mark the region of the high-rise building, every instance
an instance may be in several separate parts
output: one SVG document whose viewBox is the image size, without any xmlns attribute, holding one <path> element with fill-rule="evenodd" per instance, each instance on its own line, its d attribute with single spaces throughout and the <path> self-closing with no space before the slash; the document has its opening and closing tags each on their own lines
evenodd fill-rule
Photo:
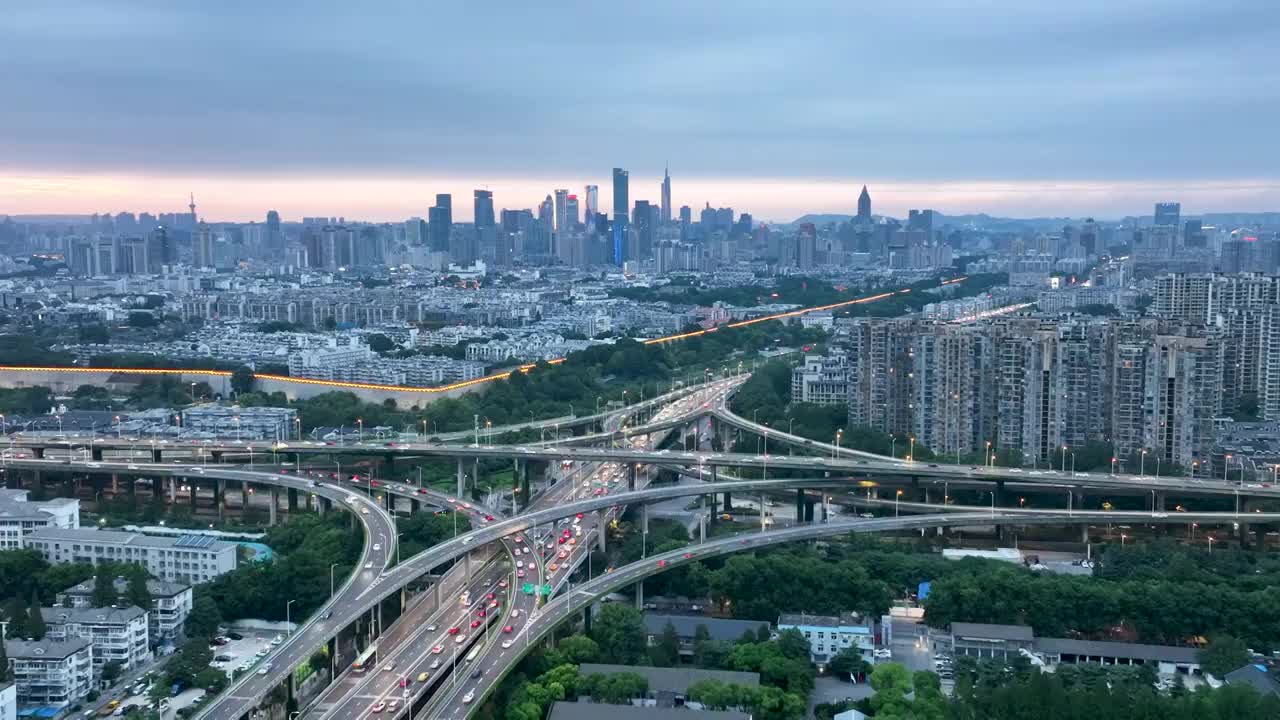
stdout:
<svg viewBox="0 0 1280 720">
<path fill-rule="evenodd" d="M 571 194 L 567 196 L 565 203 L 565 215 L 567 228 L 570 230 L 576 230 L 580 224 L 579 213 L 579 201 L 577 195 Z"/>
<path fill-rule="evenodd" d="M 1176 202 L 1155 203 L 1153 225 L 1160 226 L 1171 226 L 1176 228 L 1180 223 L 1180 203 Z"/>
<path fill-rule="evenodd" d="M 200 222 L 193 239 L 193 264 L 197 267 L 206 267 L 210 268 L 215 266 L 215 243 L 213 233 L 207 224 Z"/>
<path fill-rule="evenodd" d="M 633 256 L 626 259 L 644 260 L 649 259 L 652 255 L 656 234 L 656 222 L 657 208 L 651 206 L 647 200 L 636 200 L 632 220 L 634 224 L 636 235 L 636 243 Z"/>
<path fill-rule="evenodd" d="M 453 222 L 452 218 L 451 199 L 451 194 L 436 194 L 436 205 L 429 208 L 428 222 L 429 244 L 431 251 L 442 252 L 450 252 L 450 236 Z"/>
<path fill-rule="evenodd" d="M 598 185 L 586 185 L 584 194 L 585 198 L 585 213 L 586 221 L 588 224 L 599 210 Z"/>
<path fill-rule="evenodd" d="M 672 218 L 671 183 L 669 172 L 669 168 L 664 168 L 664 177 L 661 188 L 661 222 L 665 225 L 671 222 Z"/>
<path fill-rule="evenodd" d="M 613 264 L 621 266 L 627 258 L 629 195 L 629 174 L 627 170 L 620 168 L 613 168 L 612 184 L 613 197 L 612 238 L 613 243 L 612 254 Z"/>
<path fill-rule="evenodd" d="M 867 188 L 864 184 L 858 199 L 857 210 L 857 219 L 861 221 L 871 222 L 871 199 Z"/>
<path fill-rule="evenodd" d="M 162 226 L 156 228 L 149 233 L 147 239 L 148 249 L 147 247 L 148 273 L 161 273 L 163 266 L 172 264 L 175 260 L 173 246 L 166 229 Z"/>
<path fill-rule="evenodd" d="M 478 189 L 474 191 L 474 225 L 478 230 L 493 227 L 495 223 L 493 196 L 491 191 Z"/>
<path fill-rule="evenodd" d="M 680 207 L 680 238 L 681 242 L 689 242 L 690 238 L 692 222 L 692 212 L 690 206 L 686 205 Z"/>
<path fill-rule="evenodd" d="M 283 250 L 284 246 L 284 238 L 282 232 L 279 213 L 274 210 L 269 210 L 266 215 L 266 226 L 265 231 L 264 244 L 268 250 L 274 253 Z"/>
<path fill-rule="evenodd" d="M 801 223 L 797 230 L 796 237 L 796 250 L 795 267 L 804 270 L 814 269 L 815 265 L 817 246 L 817 232 L 814 223 Z"/>
<path fill-rule="evenodd" d="M 567 230 L 566 214 L 567 210 L 566 206 L 568 194 L 568 189 L 556 189 L 554 192 L 554 209 L 555 231 L 560 232 Z"/>
</svg>

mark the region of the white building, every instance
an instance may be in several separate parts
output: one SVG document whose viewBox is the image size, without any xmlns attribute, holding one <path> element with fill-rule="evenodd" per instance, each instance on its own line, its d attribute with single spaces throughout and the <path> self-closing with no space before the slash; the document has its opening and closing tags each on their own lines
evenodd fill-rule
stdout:
<svg viewBox="0 0 1280 720">
<path fill-rule="evenodd" d="M 826 405 L 843 405 L 848 402 L 849 388 L 849 371 L 847 355 L 835 350 L 831 355 L 806 355 L 803 364 L 793 370 L 791 395 L 793 401 Z"/>
<path fill-rule="evenodd" d="M 151 606 L 148 610 L 148 634 L 152 646 L 175 645 L 193 605 L 193 591 L 189 584 L 147 579 L 147 589 L 152 599 Z M 92 608 L 92 597 L 95 580 L 92 578 L 59 593 L 56 598 L 57 603 L 65 607 L 82 608 Z M 122 595 L 127 591 L 128 583 L 124 578 L 115 578 L 114 585 L 117 595 Z"/>
<path fill-rule="evenodd" d="M 48 627 L 48 639 L 63 641 L 77 638 L 88 640 L 93 646 L 93 663 L 95 674 L 100 675 L 104 664 L 117 661 L 125 672 L 151 660 L 147 612 L 136 606 L 100 608 L 67 608 L 63 607 L 41 608 L 41 613 Z"/>
<path fill-rule="evenodd" d="M 823 666 L 842 650 L 855 647 L 868 662 L 872 662 L 875 645 L 875 621 L 851 613 L 840 617 L 800 614 L 781 614 L 776 628 L 779 633 L 788 629 L 795 629 L 801 632 L 810 643 L 812 663 Z"/>
<path fill-rule="evenodd" d="M 79 528 L 79 499 L 59 498 L 47 501 L 28 501 L 28 491 L 19 489 L 0 489 L 0 551 L 23 548 L 23 539 L 36 529 L 49 527 L 68 529 Z"/>
<path fill-rule="evenodd" d="M 46 561 L 57 564 L 79 562 L 96 565 L 101 562 L 131 562 L 141 564 L 151 575 L 164 580 L 194 583 L 206 582 L 237 567 L 236 545 L 207 536 L 187 535 L 175 537 L 156 537 L 133 533 L 86 528 L 76 529 L 45 528 L 33 532 L 25 538 L 24 546 L 40 553 Z"/>
<path fill-rule="evenodd" d="M 5 646 L 16 688 L 17 704 L 21 707 L 48 707 L 60 709 L 85 699 L 93 686 L 92 646 L 88 641 L 77 638 L 62 643 L 49 640 L 31 641 L 9 640 Z"/>
<path fill-rule="evenodd" d="M 11 682 L 0 684 L 0 720 L 16 720 L 17 714 L 17 687 L 15 683 Z"/>
</svg>

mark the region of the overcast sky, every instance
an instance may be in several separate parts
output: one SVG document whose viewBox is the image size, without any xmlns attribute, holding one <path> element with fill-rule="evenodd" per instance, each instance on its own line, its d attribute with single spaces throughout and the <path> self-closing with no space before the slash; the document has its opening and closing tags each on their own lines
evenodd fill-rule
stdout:
<svg viewBox="0 0 1280 720">
<path fill-rule="evenodd" d="M 553 188 L 597 183 L 606 204 L 611 166 L 632 170 L 632 199 L 658 200 L 657 181 L 669 161 L 676 205 L 730 205 L 763 218 L 788 219 L 806 212 L 852 212 L 862 183 L 870 185 L 877 212 L 900 214 L 908 207 L 1015 215 L 1148 213 L 1154 200 L 1183 200 L 1184 212 L 1280 209 L 1280 3 L 1276 0 L 885 0 L 584 3 L 323 1 L 301 3 L 115 0 L 75 2 L 17 0 L 0 23 L 0 213 L 177 209 L 191 190 L 208 219 L 249 219 L 274 206 L 288 218 L 310 213 L 387 220 L 425 214 L 435 192 L 453 192 L 461 219 L 468 219 L 471 188 L 491 186 L 499 206 L 531 207 Z"/>
</svg>

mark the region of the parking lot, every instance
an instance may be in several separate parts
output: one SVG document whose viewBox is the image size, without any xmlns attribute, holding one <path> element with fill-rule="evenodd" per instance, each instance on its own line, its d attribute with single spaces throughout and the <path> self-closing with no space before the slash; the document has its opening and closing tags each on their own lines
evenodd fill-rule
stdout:
<svg viewBox="0 0 1280 720">
<path fill-rule="evenodd" d="M 239 639 L 235 639 L 228 633 L 226 644 L 214 648 L 214 660 L 212 666 L 222 670 L 229 676 L 238 668 L 247 670 L 257 664 L 272 648 L 272 639 L 278 637 L 276 633 L 264 631 L 251 634 L 245 634 Z"/>
</svg>

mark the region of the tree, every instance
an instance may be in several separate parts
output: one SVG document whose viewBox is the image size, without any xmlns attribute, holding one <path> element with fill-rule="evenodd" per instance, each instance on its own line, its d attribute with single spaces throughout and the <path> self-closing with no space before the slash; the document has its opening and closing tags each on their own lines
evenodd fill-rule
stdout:
<svg viewBox="0 0 1280 720">
<path fill-rule="evenodd" d="M 19 598 L 14 596 L 5 605 L 4 615 L 7 621 L 7 632 L 9 638 L 18 639 L 24 639 L 28 636 L 28 612 L 26 607 Z"/>
<path fill-rule="evenodd" d="M 8 660 L 4 641 L 0 638 L 0 684 L 7 682 L 9 674 Z"/>
<path fill-rule="evenodd" d="M 230 386 L 232 391 L 239 395 L 252 392 L 254 389 L 256 381 L 252 370 L 246 366 L 240 366 L 233 371 L 230 380 Z"/>
<path fill-rule="evenodd" d="M 41 605 L 38 590 L 32 589 L 31 598 L 28 614 L 27 636 L 31 638 L 37 640 L 43 639 L 47 633 L 47 625 L 43 617 L 41 610 Z"/>
<path fill-rule="evenodd" d="M 679 663 L 679 636 L 672 622 L 666 622 L 658 642 L 650 650 L 650 656 L 654 665 L 660 667 L 669 667 Z"/>
<path fill-rule="evenodd" d="M 94 578 L 94 585 L 92 595 L 92 602 L 95 607 L 108 607 L 114 605 L 118 599 L 113 576 L 108 567 L 100 567 Z M 148 604 L 144 609 L 150 608 Z"/>
<path fill-rule="evenodd" d="M 129 326 L 137 328 L 150 328 L 154 327 L 159 323 L 156 317 L 153 313 L 142 311 L 131 311 L 128 316 Z"/>
<path fill-rule="evenodd" d="M 147 586 L 147 579 L 145 571 L 138 565 L 137 570 L 131 573 L 128 581 L 126 593 L 126 601 L 131 605 L 150 611 L 152 602 L 152 598 Z"/>
<path fill-rule="evenodd" d="M 786 658 L 809 660 L 811 647 L 808 639 L 796 628 L 789 628 L 780 632 L 777 640 L 779 652 Z M 767 636 L 760 640 L 768 640 Z"/>
<path fill-rule="evenodd" d="M 854 647 L 841 649 L 831 660 L 830 668 L 833 673 L 843 676 L 852 681 L 857 677 L 865 674 L 871 671 L 872 667 L 863 657 L 860 651 Z"/>
<path fill-rule="evenodd" d="M 206 587 L 202 586 L 197 586 L 194 591 L 192 609 L 187 618 L 185 630 L 188 636 L 194 638 L 211 638 L 216 634 L 218 625 L 222 622 L 222 616 L 219 608 Z"/>
<path fill-rule="evenodd" d="M 610 603 L 602 606 L 594 621 L 590 637 L 599 645 L 601 661 L 620 664 L 637 664 L 644 655 L 645 645 L 645 634 L 640 612 L 632 607 Z"/>
<path fill-rule="evenodd" d="M 377 333 L 366 336 L 368 345 L 371 350 L 380 354 L 388 352 L 397 347 L 396 344 L 389 338 L 385 335 L 380 333 Z"/>
<path fill-rule="evenodd" d="M 115 660 L 111 660 L 104 664 L 101 670 L 101 679 L 110 684 L 119 677 L 122 670 L 122 662 Z"/>
<path fill-rule="evenodd" d="M 1211 638 L 1209 645 L 1198 653 L 1200 664 L 1205 671 L 1220 678 L 1233 671 L 1249 663 L 1249 654 L 1244 642 L 1228 635 L 1219 635 Z"/>
</svg>

